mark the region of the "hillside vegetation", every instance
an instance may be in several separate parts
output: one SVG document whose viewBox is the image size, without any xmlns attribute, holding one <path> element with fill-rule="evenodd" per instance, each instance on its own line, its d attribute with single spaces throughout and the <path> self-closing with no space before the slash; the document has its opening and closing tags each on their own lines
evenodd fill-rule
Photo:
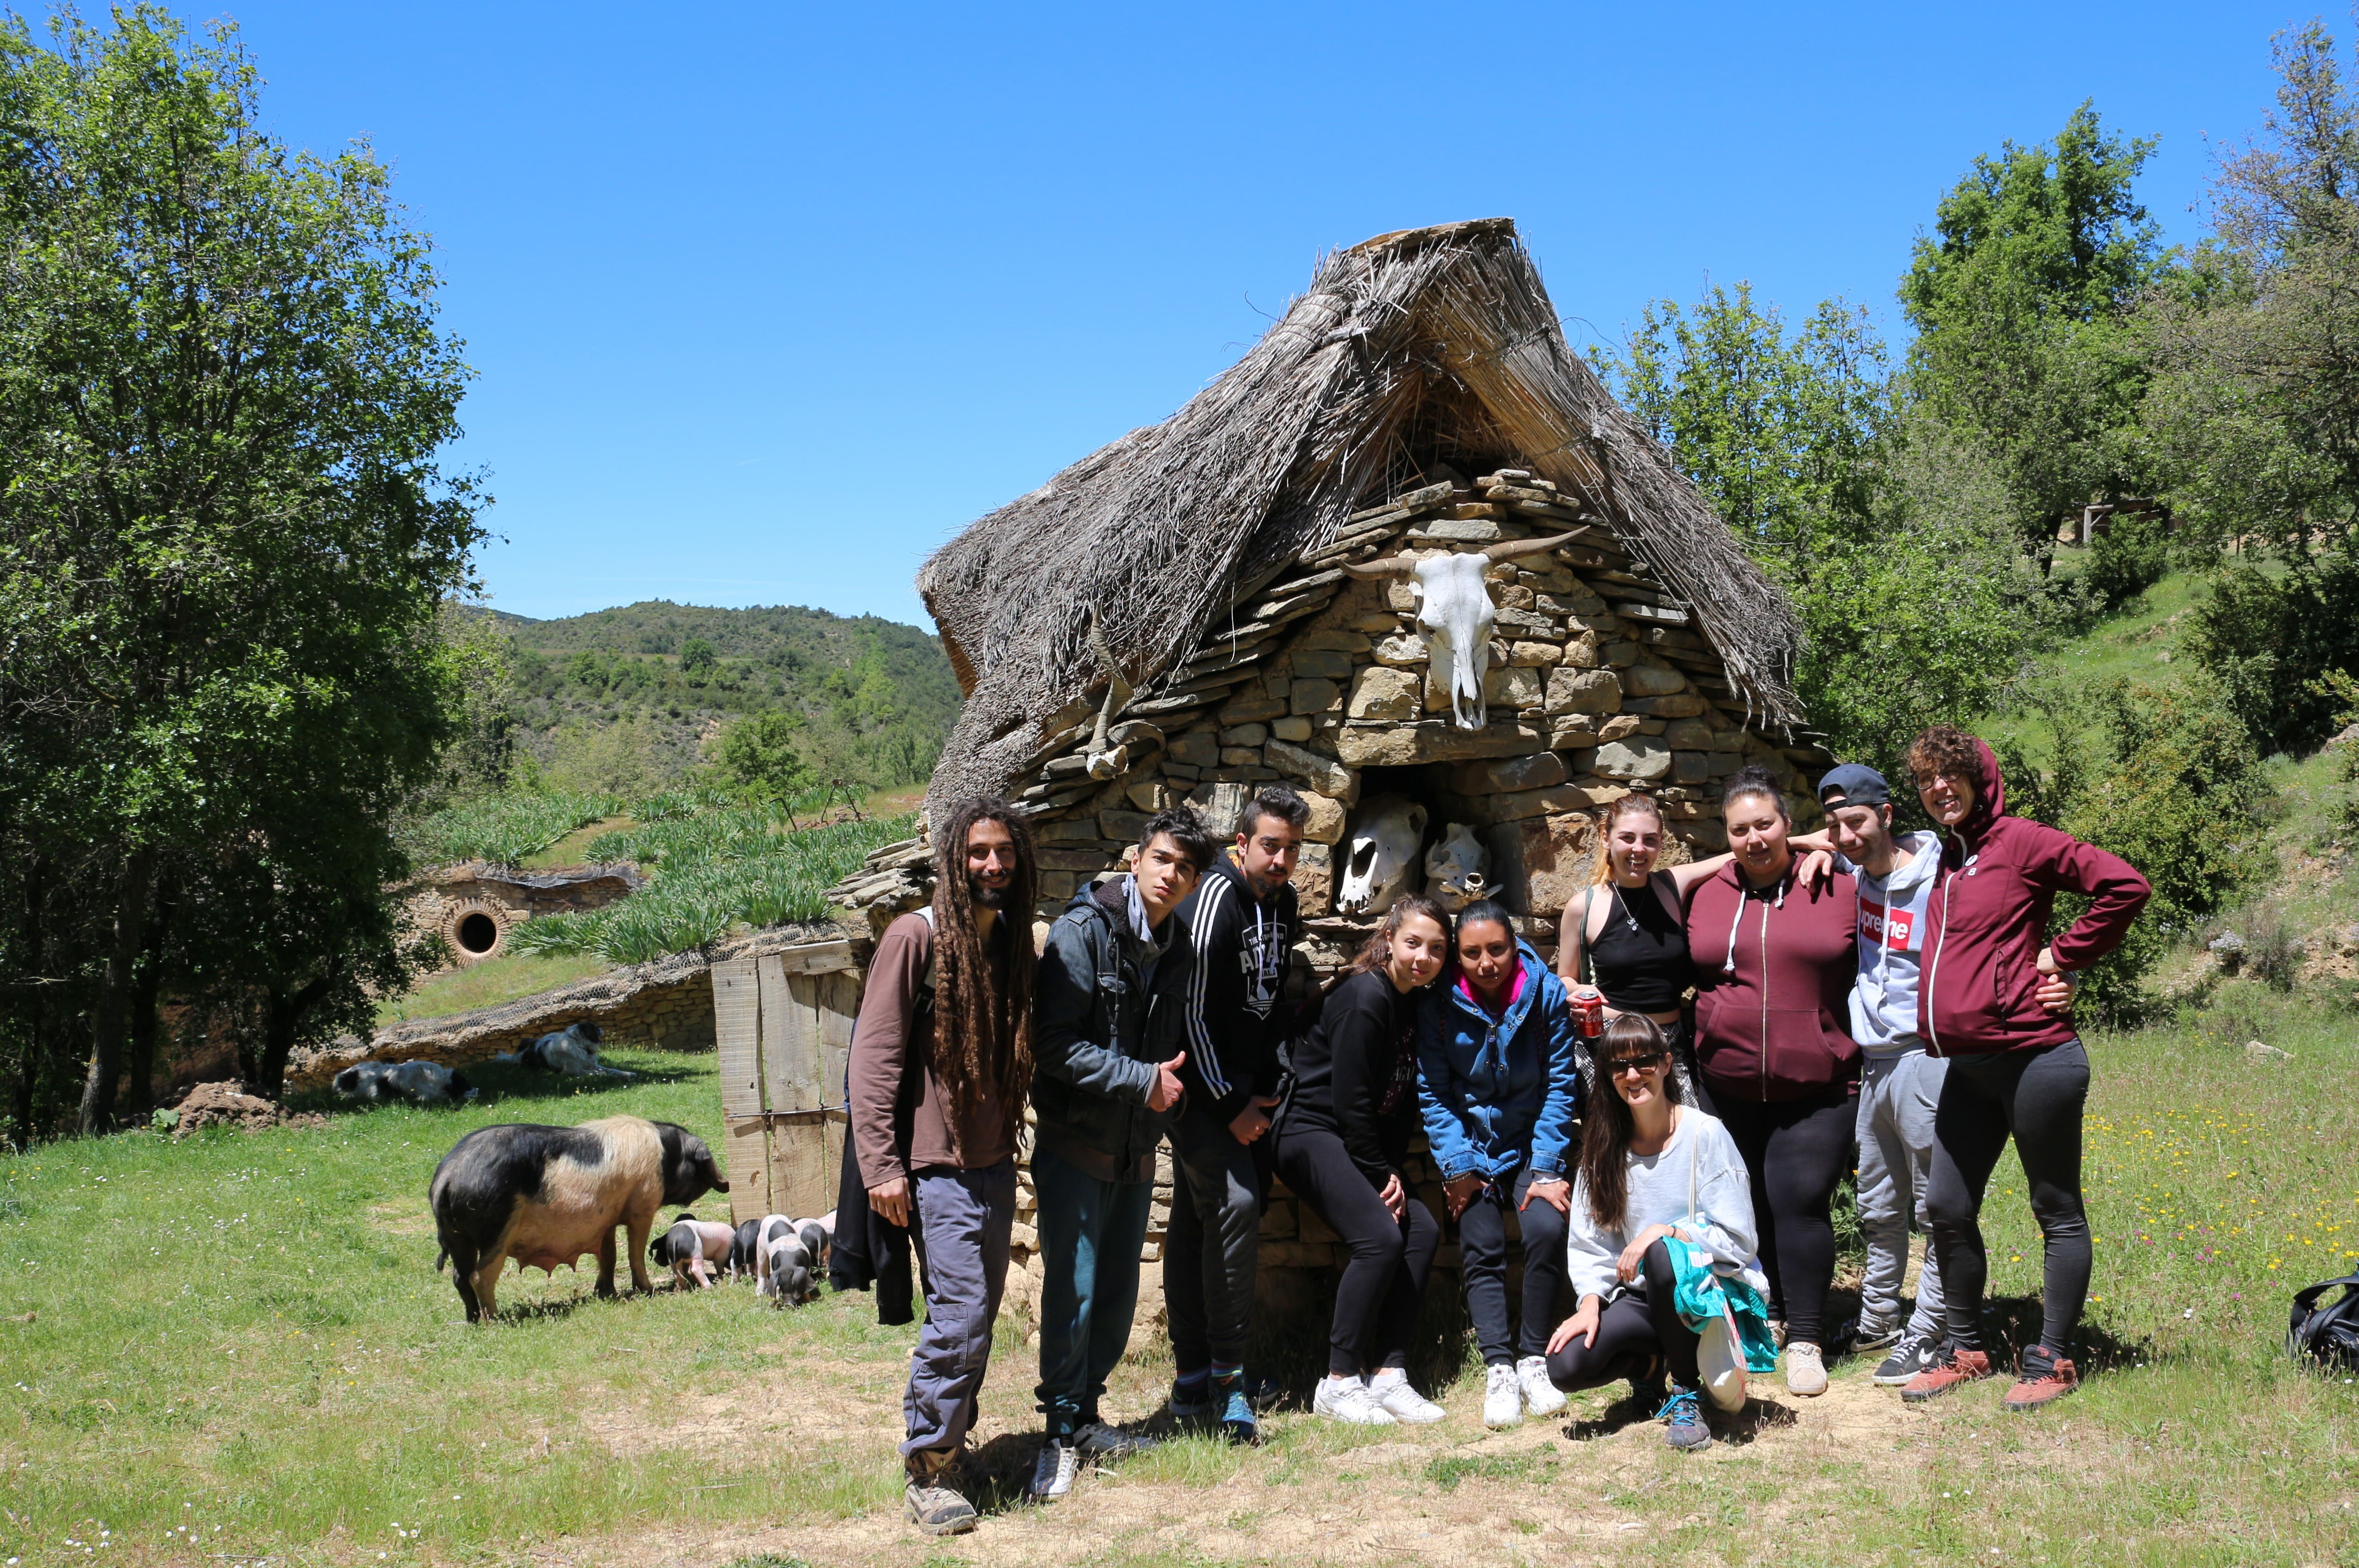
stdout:
<svg viewBox="0 0 2359 1568">
<path fill-rule="evenodd" d="M 928 776 L 962 698 L 937 640 L 920 629 L 872 616 L 846 617 L 797 606 L 733 610 L 650 601 L 545 622 L 490 611 L 472 616 L 468 633 L 481 669 L 473 770 L 490 783 L 530 782 L 561 791 L 646 795 L 679 783 L 712 756 L 729 726 L 769 716 L 764 744 L 790 752 L 796 781 L 883 788 Z"/>
</svg>

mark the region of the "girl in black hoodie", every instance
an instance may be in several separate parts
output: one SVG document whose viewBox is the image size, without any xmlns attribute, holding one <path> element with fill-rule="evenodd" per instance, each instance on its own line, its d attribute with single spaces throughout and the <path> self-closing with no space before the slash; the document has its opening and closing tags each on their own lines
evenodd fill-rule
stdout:
<svg viewBox="0 0 2359 1568">
<path fill-rule="evenodd" d="M 1405 1354 L 1440 1238 L 1440 1223 L 1403 1174 L 1409 1141 L 1419 1127 L 1415 1019 L 1425 987 L 1442 972 L 1451 946 L 1451 918 L 1433 901 L 1411 893 L 1397 900 L 1325 1004 L 1317 1025 L 1293 1047 L 1294 1081 L 1276 1130 L 1275 1163 L 1286 1184 L 1343 1239 L 1351 1255 L 1337 1292 L 1331 1338 L 1330 1368 L 1315 1393 L 1312 1411 L 1352 1424 L 1439 1422 L 1445 1412 L 1408 1385 Z"/>
</svg>

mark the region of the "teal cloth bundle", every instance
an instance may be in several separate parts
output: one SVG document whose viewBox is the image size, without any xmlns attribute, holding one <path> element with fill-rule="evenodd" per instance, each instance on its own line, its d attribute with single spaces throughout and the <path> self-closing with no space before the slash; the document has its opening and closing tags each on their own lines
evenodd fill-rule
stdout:
<svg viewBox="0 0 2359 1568">
<path fill-rule="evenodd" d="M 1779 1355 L 1769 1330 L 1766 1302 L 1752 1285 L 1741 1278 L 1726 1278 L 1714 1271 L 1710 1256 L 1675 1235 L 1663 1239 L 1677 1277 L 1675 1303 L 1686 1325 L 1698 1332 L 1726 1311 L 1736 1326 L 1749 1373 L 1767 1373 L 1776 1370 Z"/>
</svg>

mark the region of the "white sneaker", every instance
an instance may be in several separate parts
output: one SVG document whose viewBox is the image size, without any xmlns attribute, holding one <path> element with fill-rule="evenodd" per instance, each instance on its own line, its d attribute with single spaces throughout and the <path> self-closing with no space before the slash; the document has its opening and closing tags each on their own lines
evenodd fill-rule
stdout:
<svg viewBox="0 0 2359 1568">
<path fill-rule="evenodd" d="M 1396 1417 L 1380 1403 L 1368 1386 L 1357 1378 L 1341 1378 L 1331 1375 L 1321 1379 L 1314 1392 L 1312 1413 L 1349 1424 L 1373 1426 L 1394 1425 Z"/>
<path fill-rule="evenodd" d="M 1829 1386 L 1820 1346 L 1810 1342 L 1791 1341 L 1786 1346 L 1784 1353 L 1785 1379 L 1789 1392 L 1799 1396 L 1814 1396 L 1823 1394 Z"/>
<path fill-rule="evenodd" d="M 1495 1430 L 1513 1428 L 1520 1424 L 1523 1411 L 1523 1394 L 1516 1370 L 1513 1365 L 1501 1364 L 1487 1366 L 1483 1417 L 1484 1427 Z"/>
<path fill-rule="evenodd" d="M 1396 1421 L 1405 1424 L 1430 1424 L 1444 1420 L 1447 1413 L 1442 1407 L 1419 1394 L 1410 1384 L 1404 1371 L 1398 1368 L 1386 1368 L 1369 1380 L 1368 1387 L 1371 1395 Z"/>
<path fill-rule="evenodd" d="M 1568 1402 L 1567 1397 L 1555 1388 L 1549 1375 L 1545 1357 L 1532 1355 L 1518 1361 L 1516 1370 L 1521 1388 L 1527 1413 L 1536 1417 L 1546 1417 L 1564 1409 Z"/>
<path fill-rule="evenodd" d="M 1040 1449 L 1027 1490 L 1034 1501 L 1045 1503 L 1062 1498 L 1071 1491 L 1078 1473 L 1081 1455 L 1071 1443 L 1051 1441 Z"/>
</svg>

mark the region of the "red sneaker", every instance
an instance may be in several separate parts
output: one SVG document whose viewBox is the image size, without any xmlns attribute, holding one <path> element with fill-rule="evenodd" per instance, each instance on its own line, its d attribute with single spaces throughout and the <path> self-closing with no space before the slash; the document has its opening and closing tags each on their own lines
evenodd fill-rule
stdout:
<svg viewBox="0 0 2359 1568">
<path fill-rule="evenodd" d="M 2072 1361 L 2056 1356 L 2040 1346 L 2018 1354 L 2017 1380 L 2003 1400 L 2003 1409 L 2018 1413 L 2038 1410 L 2077 1389 L 2077 1371 Z"/>
<path fill-rule="evenodd" d="M 1985 1352 L 1947 1346 L 1933 1366 L 1911 1378 L 1902 1388 L 1901 1396 L 1907 1402 L 1925 1402 L 1964 1384 L 1994 1376 L 1989 1356 Z"/>
</svg>

